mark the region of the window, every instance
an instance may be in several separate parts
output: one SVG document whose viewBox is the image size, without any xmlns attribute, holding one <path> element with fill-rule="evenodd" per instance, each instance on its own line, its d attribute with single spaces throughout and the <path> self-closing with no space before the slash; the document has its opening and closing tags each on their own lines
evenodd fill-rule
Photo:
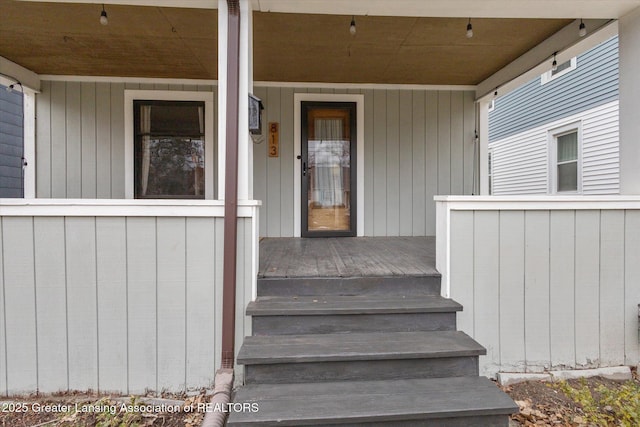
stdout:
<svg viewBox="0 0 640 427">
<path fill-rule="evenodd" d="M 135 198 L 204 198 L 204 103 L 189 101 L 134 101 L 134 122 L 135 130 L 134 147 L 135 153 L 134 158 Z"/>
<path fill-rule="evenodd" d="M 213 92 L 165 91 L 125 90 L 125 185 L 127 198 L 156 199 L 213 199 L 215 195 L 214 169 L 215 153 L 213 134 Z"/>
<path fill-rule="evenodd" d="M 545 84 L 570 72 L 575 69 L 576 69 L 577 65 L 577 60 L 575 56 L 568 61 L 562 63 L 557 66 L 555 70 L 550 70 L 545 73 L 541 75 L 541 84 Z"/>
<path fill-rule="evenodd" d="M 576 125 L 556 130 L 551 136 L 551 145 L 550 149 L 551 153 L 551 187 L 552 193 L 577 193 L 581 192 L 581 174 L 580 153 L 581 145 L 580 140 L 581 134 L 579 126 L 574 126 Z"/>
<path fill-rule="evenodd" d="M 494 111 L 495 109 L 495 99 L 492 99 L 490 103 L 489 102 L 488 111 L 489 113 Z"/>
</svg>

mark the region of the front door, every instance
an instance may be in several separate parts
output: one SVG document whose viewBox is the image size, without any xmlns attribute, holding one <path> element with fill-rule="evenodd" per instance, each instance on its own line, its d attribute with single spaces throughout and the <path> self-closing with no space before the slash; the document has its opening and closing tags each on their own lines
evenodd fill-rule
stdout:
<svg viewBox="0 0 640 427">
<path fill-rule="evenodd" d="M 302 196 L 302 218 L 301 236 L 308 237 L 356 236 L 356 144 L 356 103 L 318 102 L 302 102 L 301 116 L 302 122 L 301 148 Z"/>
</svg>

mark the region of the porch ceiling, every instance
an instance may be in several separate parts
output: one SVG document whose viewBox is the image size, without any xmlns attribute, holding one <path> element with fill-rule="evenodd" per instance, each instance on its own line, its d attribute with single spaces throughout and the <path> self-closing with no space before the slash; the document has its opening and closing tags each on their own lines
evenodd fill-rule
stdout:
<svg viewBox="0 0 640 427">
<path fill-rule="evenodd" d="M 351 16 L 339 15 L 254 12 L 254 79 L 260 81 L 433 84 L 475 85 L 570 23 L 571 19 L 473 19 L 474 38 L 465 38 L 466 18 L 356 16 L 357 34 L 352 37 L 348 31 Z M 102 6 L 95 4 L 23 2 L 10 0 L 0 0 L 0 55 L 40 74 L 217 79 L 217 9 L 207 9 L 106 5 L 110 23 L 104 27 L 97 22 Z"/>
</svg>

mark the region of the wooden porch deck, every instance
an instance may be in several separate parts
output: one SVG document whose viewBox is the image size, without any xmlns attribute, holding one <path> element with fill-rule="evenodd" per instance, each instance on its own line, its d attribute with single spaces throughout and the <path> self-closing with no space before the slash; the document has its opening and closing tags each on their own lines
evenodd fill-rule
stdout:
<svg viewBox="0 0 640 427">
<path fill-rule="evenodd" d="M 340 237 L 338 238 L 263 238 L 260 243 L 260 263 L 258 277 L 263 278 L 292 277 L 369 277 L 392 276 L 420 276 L 437 274 L 435 267 L 435 237 Z"/>
</svg>

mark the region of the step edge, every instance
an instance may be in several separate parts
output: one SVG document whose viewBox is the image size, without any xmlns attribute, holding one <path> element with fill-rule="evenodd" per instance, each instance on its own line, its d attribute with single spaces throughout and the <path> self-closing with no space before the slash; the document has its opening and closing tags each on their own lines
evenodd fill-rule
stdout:
<svg viewBox="0 0 640 427">
<path fill-rule="evenodd" d="M 436 313 L 455 313 L 463 311 L 463 307 L 439 307 L 435 308 L 427 307 L 423 308 L 419 307 L 402 309 L 389 307 L 387 308 L 328 308 L 310 308 L 310 309 L 296 308 L 264 309 L 248 306 L 245 312 L 248 316 L 264 317 L 269 316 L 285 316 L 289 315 L 293 316 L 316 315 L 329 315 L 350 314 L 354 315 L 363 314 L 395 314 Z"/>
<path fill-rule="evenodd" d="M 340 424 L 364 422 L 380 422 L 409 421 L 414 421 L 435 419 L 458 418 L 501 415 L 507 416 L 517 412 L 520 409 L 515 404 L 511 406 L 497 406 L 481 408 L 462 409 L 454 410 L 411 412 L 407 411 L 403 413 L 388 413 L 376 415 L 362 415 L 350 416 L 346 414 L 311 418 L 298 418 L 290 417 L 266 418 L 255 420 L 238 420 L 237 423 L 255 423 L 276 422 L 280 423 L 287 422 L 295 422 L 299 425 L 324 425 L 328 423 L 336 424 Z M 229 416 L 228 426 L 232 426 L 238 416 Z"/>
<path fill-rule="evenodd" d="M 287 364 L 310 363 L 362 361 L 397 360 L 430 359 L 447 358 L 474 357 L 478 356 L 486 355 L 486 349 L 467 349 L 453 351 L 449 350 L 441 352 L 423 352 L 393 353 L 376 353 L 352 355 L 347 354 L 337 355 L 292 356 L 246 357 L 239 354 L 237 358 L 237 363 L 244 366 L 261 365 Z"/>
</svg>

